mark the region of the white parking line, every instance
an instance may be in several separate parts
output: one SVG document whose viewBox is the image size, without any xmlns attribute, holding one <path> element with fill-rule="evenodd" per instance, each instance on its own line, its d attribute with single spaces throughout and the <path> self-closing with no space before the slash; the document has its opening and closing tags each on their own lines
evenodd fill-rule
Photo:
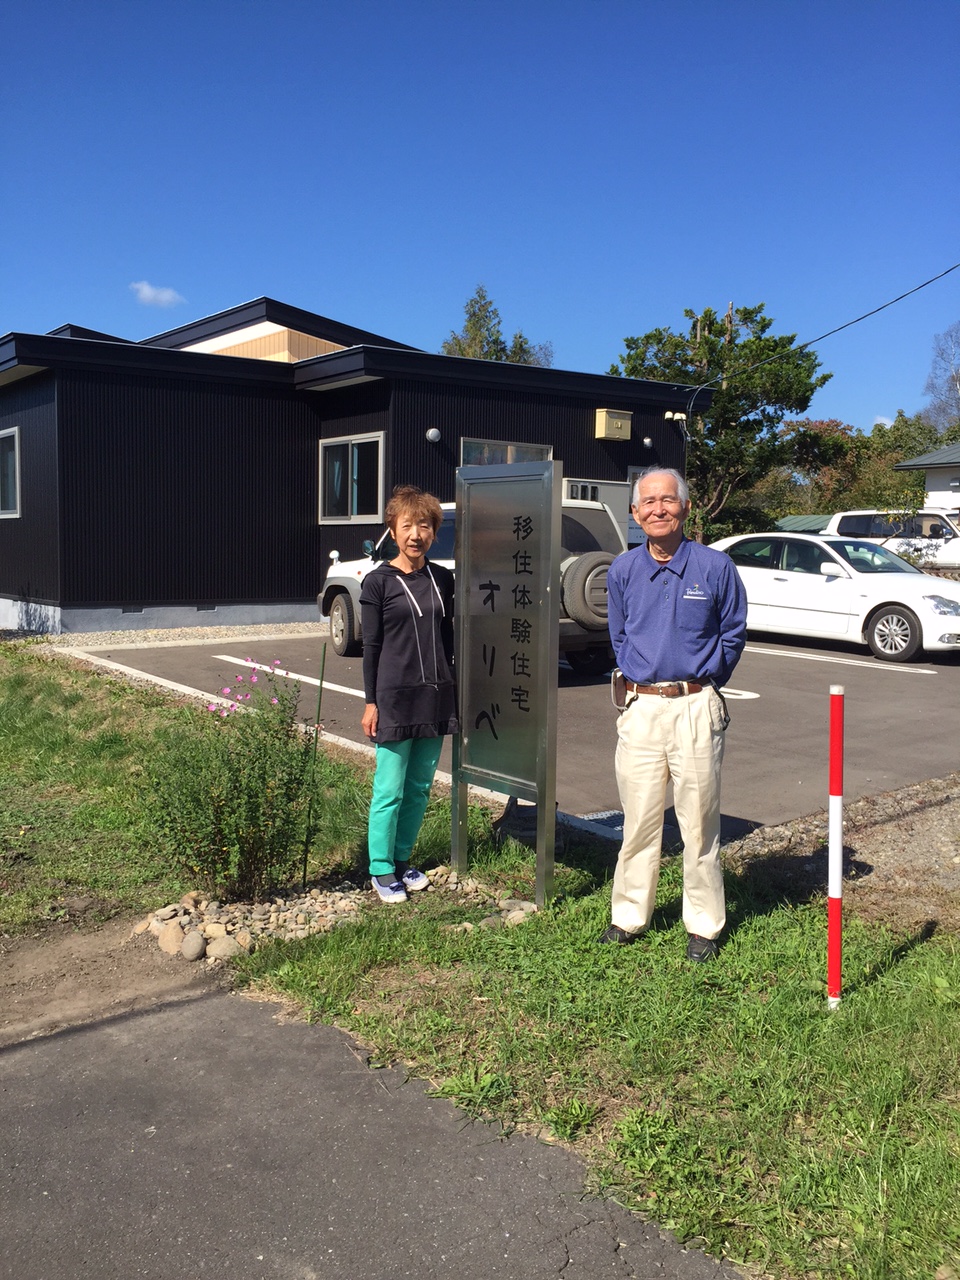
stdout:
<svg viewBox="0 0 960 1280">
<path fill-rule="evenodd" d="M 937 675 L 934 669 L 903 666 L 893 663 L 874 662 L 854 659 L 792 652 L 785 650 L 772 650 L 764 649 L 748 644 L 744 651 L 763 655 L 793 658 L 810 661 L 863 667 L 876 671 L 910 674 L 924 674 Z"/>
<path fill-rule="evenodd" d="M 321 683 L 318 678 L 294 672 L 272 665 L 256 663 L 244 658 L 238 658 L 231 655 L 220 654 L 212 656 L 219 660 L 233 662 L 248 670 L 252 669 L 267 672 L 271 672 L 279 676 L 318 687 Z M 324 680 L 323 685 L 324 689 L 363 699 L 365 692 Z"/>
<path fill-rule="evenodd" d="M 736 699 L 749 700 L 757 699 L 761 696 L 757 692 L 739 690 L 727 687 L 723 687 L 721 690 L 724 696 Z"/>
</svg>

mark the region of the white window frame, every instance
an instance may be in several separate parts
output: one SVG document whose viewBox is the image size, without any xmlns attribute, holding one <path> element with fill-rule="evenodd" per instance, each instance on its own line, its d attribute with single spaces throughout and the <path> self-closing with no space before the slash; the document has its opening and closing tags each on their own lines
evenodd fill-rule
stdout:
<svg viewBox="0 0 960 1280">
<path fill-rule="evenodd" d="M 0 519 L 21 517 L 20 468 L 19 426 L 0 430 L 0 440 L 12 436 L 14 440 L 14 471 L 15 505 L 13 509 L 0 509 Z"/>
<path fill-rule="evenodd" d="M 372 432 L 363 434 L 326 438 L 321 438 L 319 442 L 319 472 L 318 523 L 325 525 L 364 524 L 382 524 L 385 456 L 385 432 Z M 324 471 L 325 451 L 331 446 L 354 445 L 376 441 L 378 447 L 377 466 L 377 511 L 369 513 L 356 513 L 352 511 L 345 516 L 325 516 L 323 511 L 324 493 Z M 349 491 L 353 486 L 353 474 L 346 481 Z"/>
</svg>

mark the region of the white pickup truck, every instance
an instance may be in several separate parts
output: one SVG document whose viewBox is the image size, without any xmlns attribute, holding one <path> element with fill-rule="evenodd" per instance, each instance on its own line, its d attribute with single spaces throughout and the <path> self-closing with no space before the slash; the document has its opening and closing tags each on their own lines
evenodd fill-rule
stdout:
<svg viewBox="0 0 960 1280">
<path fill-rule="evenodd" d="M 896 554 L 907 556 L 921 568 L 960 569 L 960 525 L 957 512 L 943 508 L 925 507 L 914 514 L 874 509 L 852 510 L 833 514 L 820 532 L 825 535 L 834 534 L 856 537 L 876 542 Z"/>
<path fill-rule="evenodd" d="M 607 571 L 614 558 L 627 549 L 621 527 L 608 506 L 599 501 L 579 500 L 563 497 L 561 519 L 561 562 L 559 652 L 577 675 L 598 676 L 607 673 L 615 663 L 607 626 Z M 362 651 L 360 592 L 364 577 L 379 563 L 397 556 L 397 547 L 386 529 L 376 542 L 365 541 L 363 558 L 342 562 L 337 551 L 330 552 L 332 562 L 317 602 L 321 615 L 330 619 L 331 644 L 339 656 L 355 656 Z M 443 521 L 428 558 L 455 571 L 455 504 L 443 504 Z"/>
</svg>

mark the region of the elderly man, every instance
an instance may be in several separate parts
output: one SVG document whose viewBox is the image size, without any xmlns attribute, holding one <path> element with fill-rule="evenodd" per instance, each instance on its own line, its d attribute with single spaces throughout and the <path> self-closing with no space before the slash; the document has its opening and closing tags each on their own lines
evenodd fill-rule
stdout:
<svg viewBox="0 0 960 1280">
<path fill-rule="evenodd" d="M 668 778 L 673 780 L 675 810 L 683 842 L 683 919 L 688 935 L 687 958 L 699 963 L 717 956 L 717 940 L 725 924 L 725 901 L 720 861 L 720 778 L 727 714 L 719 689 L 729 678 L 745 646 L 746 595 L 734 565 L 726 555 L 684 537 L 684 523 L 690 511 L 689 491 L 680 473 L 671 469 L 648 469 L 637 478 L 631 510 L 647 541 L 616 558 L 607 578 L 609 627 L 619 670 L 613 679 L 620 694 L 616 772 L 624 818 L 624 833 L 613 882 L 611 924 L 600 941 L 624 944 L 632 942 L 649 927 L 654 908 L 660 863 L 663 817 Z"/>
</svg>

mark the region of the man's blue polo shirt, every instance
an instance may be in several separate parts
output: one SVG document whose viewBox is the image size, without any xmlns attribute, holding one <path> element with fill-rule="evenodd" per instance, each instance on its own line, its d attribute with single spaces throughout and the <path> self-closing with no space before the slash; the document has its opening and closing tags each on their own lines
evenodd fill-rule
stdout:
<svg viewBox="0 0 960 1280">
<path fill-rule="evenodd" d="M 617 557 L 608 571 L 608 619 L 612 644 L 620 670 L 635 683 L 684 680 L 725 684 L 739 659 L 746 640 L 746 594 L 735 567 L 727 555 L 685 538 L 668 564 L 659 564 L 650 554 L 645 543 Z"/>
</svg>

